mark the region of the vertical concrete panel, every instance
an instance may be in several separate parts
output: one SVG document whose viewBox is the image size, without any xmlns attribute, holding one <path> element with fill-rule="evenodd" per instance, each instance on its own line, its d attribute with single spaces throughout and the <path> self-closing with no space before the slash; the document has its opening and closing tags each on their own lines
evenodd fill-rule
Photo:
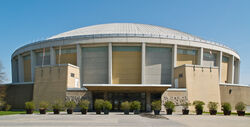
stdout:
<svg viewBox="0 0 250 127">
<path fill-rule="evenodd" d="M 60 62 L 60 63 L 59 62 L 59 49 L 57 49 L 56 52 L 56 64 L 67 64 L 69 63 L 70 64 L 77 65 L 77 56 L 76 49 L 61 49 Z"/>
<path fill-rule="evenodd" d="M 209 52 L 204 52 L 203 57 L 203 65 L 206 66 L 217 66 L 217 54 L 215 53 L 210 54 Z"/>
<path fill-rule="evenodd" d="M 177 66 L 180 66 L 186 64 L 197 65 L 198 63 L 198 59 L 197 50 L 182 49 L 178 49 L 177 58 Z"/>
<path fill-rule="evenodd" d="M 141 84 L 141 47 L 131 46 L 113 46 L 112 60 L 112 80 L 113 84 Z"/>
<path fill-rule="evenodd" d="M 108 48 L 107 46 L 104 46 L 100 47 L 86 47 L 82 48 L 82 74 L 83 72 L 82 76 L 83 84 L 108 84 Z"/>
<path fill-rule="evenodd" d="M 223 56 L 222 60 L 222 64 L 221 67 L 222 65 L 221 70 L 221 83 L 229 83 L 228 80 L 228 74 L 229 70 L 228 72 L 229 66 L 229 58 L 224 56 Z"/>
<path fill-rule="evenodd" d="M 37 66 L 41 66 L 43 61 L 43 52 L 41 51 L 42 52 L 37 52 L 36 55 L 36 64 Z M 50 65 L 50 52 L 49 51 L 45 51 L 44 61 L 43 65 Z"/>
<path fill-rule="evenodd" d="M 12 60 L 12 82 L 15 82 L 13 83 L 18 82 L 18 60 L 14 58 Z"/>
<path fill-rule="evenodd" d="M 23 62 L 24 60 L 23 64 L 24 62 L 23 66 L 24 64 L 23 69 L 24 67 L 24 82 L 31 82 L 31 63 L 30 56 L 25 56 Z"/>
<path fill-rule="evenodd" d="M 171 84 L 172 65 L 172 49 L 170 48 L 151 47 L 150 47 L 147 47 L 146 50 L 146 56 L 145 75 L 145 83 L 148 84 Z"/>
</svg>

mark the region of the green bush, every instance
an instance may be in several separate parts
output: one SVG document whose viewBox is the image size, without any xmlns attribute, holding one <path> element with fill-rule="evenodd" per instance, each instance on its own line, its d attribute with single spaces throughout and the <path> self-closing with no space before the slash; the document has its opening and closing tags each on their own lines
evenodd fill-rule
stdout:
<svg viewBox="0 0 250 127">
<path fill-rule="evenodd" d="M 80 108 L 84 110 L 88 110 L 90 102 L 87 100 L 81 100 L 78 105 L 79 105 Z"/>
<path fill-rule="evenodd" d="M 134 110 L 140 110 L 141 108 L 141 102 L 137 101 L 133 101 L 131 104 L 131 109 Z"/>
<path fill-rule="evenodd" d="M 161 101 L 159 100 L 155 100 L 157 101 L 153 101 L 151 104 L 153 110 L 161 110 Z"/>
<path fill-rule="evenodd" d="M 49 107 L 49 103 L 45 101 L 41 101 L 39 104 L 39 109 L 45 109 L 45 110 Z"/>
<path fill-rule="evenodd" d="M 65 103 L 65 107 L 68 109 L 74 109 L 76 107 L 76 103 L 73 101 L 66 101 Z"/>
<path fill-rule="evenodd" d="M 94 105 L 96 110 L 102 110 L 103 109 L 103 105 L 104 101 L 103 99 L 96 99 Z"/>
<path fill-rule="evenodd" d="M 204 105 L 206 104 L 202 101 L 197 100 L 193 102 L 193 104 L 195 107 L 196 111 L 199 111 L 197 110 L 203 111 L 203 105 Z"/>
<path fill-rule="evenodd" d="M 5 112 L 6 111 L 9 111 L 10 110 L 12 106 L 8 104 L 7 103 L 4 107 Z"/>
<path fill-rule="evenodd" d="M 218 103 L 216 102 L 209 102 L 207 106 L 209 110 L 217 110 L 218 108 Z"/>
<path fill-rule="evenodd" d="M 188 110 L 188 109 L 191 104 L 188 102 L 184 102 L 180 105 L 182 106 L 184 110 Z"/>
<path fill-rule="evenodd" d="M 103 105 L 103 109 L 110 110 L 112 109 L 112 104 L 108 101 L 104 101 Z"/>
<path fill-rule="evenodd" d="M 64 107 L 64 105 L 62 101 L 57 100 L 52 104 L 52 108 L 57 110 L 62 111 Z"/>
<path fill-rule="evenodd" d="M 130 106 L 131 104 L 127 101 L 123 102 L 121 104 L 121 109 L 124 110 L 130 110 Z"/>
<path fill-rule="evenodd" d="M 244 111 L 246 107 L 246 103 L 245 105 L 243 102 L 239 102 L 235 105 L 235 109 L 238 111 Z"/>
<path fill-rule="evenodd" d="M 167 103 L 166 101 L 164 105 L 166 109 L 169 109 L 174 110 L 175 106 L 175 104 L 171 101 L 167 101 Z"/>
<path fill-rule="evenodd" d="M 222 110 L 225 111 L 231 111 L 232 108 L 230 103 L 226 102 L 222 104 Z"/>
<path fill-rule="evenodd" d="M 26 102 L 25 105 L 25 109 L 32 110 L 36 109 L 35 108 L 35 106 L 34 102 L 30 101 L 31 102 Z"/>
</svg>

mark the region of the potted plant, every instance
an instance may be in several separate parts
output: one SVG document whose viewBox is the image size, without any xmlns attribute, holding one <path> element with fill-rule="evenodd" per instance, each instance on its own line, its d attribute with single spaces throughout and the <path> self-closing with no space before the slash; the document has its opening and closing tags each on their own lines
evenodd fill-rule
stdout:
<svg viewBox="0 0 250 127">
<path fill-rule="evenodd" d="M 245 115 L 245 111 L 246 105 L 242 102 L 238 102 L 235 106 L 235 108 L 237 112 L 238 116 L 244 116 Z"/>
<path fill-rule="evenodd" d="M 81 109 L 81 113 L 83 114 L 87 114 L 87 111 L 89 107 L 90 102 L 87 100 L 82 100 L 79 102 L 79 106 Z"/>
<path fill-rule="evenodd" d="M 167 115 L 172 115 L 173 110 L 174 112 L 175 104 L 171 101 L 167 101 L 167 103 L 166 101 L 164 105 L 167 113 Z"/>
<path fill-rule="evenodd" d="M 41 101 L 39 105 L 39 110 L 40 114 L 46 114 L 46 111 L 49 105 L 49 103 L 45 101 Z"/>
<path fill-rule="evenodd" d="M 133 101 L 131 104 L 131 108 L 134 112 L 134 114 L 139 114 L 140 112 L 141 107 L 141 103 L 138 101 Z"/>
<path fill-rule="evenodd" d="M 226 115 L 231 115 L 231 111 L 232 107 L 231 109 L 231 104 L 227 102 L 226 102 L 222 104 L 222 110 L 225 116 Z"/>
<path fill-rule="evenodd" d="M 33 114 L 33 110 L 35 109 L 35 106 L 33 102 L 31 100 L 30 102 L 26 102 L 25 104 L 26 114 Z"/>
<path fill-rule="evenodd" d="M 55 102 L 52 106 L 54 114 L 59 114 L 60 112 L 63 108 L 64 107 L 62 102 L 60 101 L 55 101 Z"/>
<path fill-rule="evenodd" d="M 216 115 L 217 113 L 218 103 L 216 102 L 209 102 L 207 106 L 209 110 L 211 116 L 212 115 Z"/>
<path fill-rule="evenodd" d="M 73 109 L 76 107 L 76 103 L 73 101 L 67 101 L 65 104 L 66 109 L 67 107 L 67 114 L 72 114 L 73 113 Z"/>
<path fill-rule="evenodd" d="M 202 115 L 203 111 L 203 105 L 204 105 L 206 104 L 202 101 L 196 100 L 198 101 L 194 101 L 193 104 L 195 107 L 197 116 L 198 115 Z"/>
<path fill-rule="evenodd" d="M 161 114 L 160 113 L 161 107 L 161 101 L 159 100 L 155 100 L 157 101 L 153 101 L 151 104 L 152 108 L 153 111 L 154 109 L 154 114 L 157 115 Z"/>
<path fill-rule="evenodd" d="M 130 107 L 130 103 L 127 101 L 121 103 L 121 108 L 124 112 L 124 114 L 128 115 L 129 113 Z"/>
<path fill-rule="evenodd" d="M 191 105 L 190 104 L 189 102 L 185 102 L 180 105 L 183 107 L 182 111 L 183 115 L 188 115 L 189 113 L 189 109 L 187 108 Z"/>
<path fill-rule="evenodd" d="M 104 101 L 103 106 L 104 114 L 109 114 L 109 112 L 112 108 L 112 104 L 108 101 Z"/>
<path fill-rule="evenodd" d="M 101 114 L 102 108 L 103 110 L 103 106 L 104 100 L 102 99 L 96 99 L 94 104 L 96 112 L 96 114 Z"/>
</svg>

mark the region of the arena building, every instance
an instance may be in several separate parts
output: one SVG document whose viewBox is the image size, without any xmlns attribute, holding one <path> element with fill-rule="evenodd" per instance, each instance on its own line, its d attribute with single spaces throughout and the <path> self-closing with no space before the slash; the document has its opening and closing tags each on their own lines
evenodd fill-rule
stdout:
<svg viewBox="0 0 250 127">
<path fill-rule="evenodd" d="M 7 93 L 7 101 L 16 108 L 23 108 L 24 102 L 32 100 L 37 104 L 41 101 L 48 101 L 51 103 L 57 99 L 78 101 L 81 99 L 86 99 L 90 100 L 92 110 L 94 100 L 100 98 L 111 101 L 114 111 L 119 111 L 121 102 L 128 101 L 139 100 L 142 104 L 142 111 L 148 111 L 152 110 L 150 105 L 153 100 L 161 99 L 164 103 L 167 100 L 171 100 L 178 104 L 187 101 L 201 100 L 205 102 L 214 101 L 219 103 L 224 102 L 229 102 L 234 104 L 241 100 L 250 105 L 249 96 L 250 88 L 239 84 L 240 68 L 240 56 L 236 51 L 224 45 L 202 39 L 198 37 L 179 31 L 163 27 L 151 25 L 130 23 L 111 23 L 84 27 L 56 35 L 44 40 L 26 45 L 16 50 L 12 56 L 12 83 L 5 86 Z"/>
</svg>

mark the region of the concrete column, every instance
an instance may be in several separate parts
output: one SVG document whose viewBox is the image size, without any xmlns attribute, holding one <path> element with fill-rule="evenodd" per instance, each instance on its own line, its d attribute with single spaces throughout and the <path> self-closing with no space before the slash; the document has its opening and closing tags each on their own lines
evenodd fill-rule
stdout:
<svg viewBox="0 0 250 127">
<path fill-rule="evenodd" d="M 19 71 L 18 72 L 19 82 L 24 82 L 24 69 L 23 60 L 23 56 L 19 55 L 18 56 L 18 69 Z"/>
<path fill-rule="evenodd" d="M 229 70 L 228 74 L 229 78 L 229 83 L 235 84 L 234 83 L 234 56 L 231 56 L 229 59 Z"/>
<path fill-rule="evenodd" d="M 52 47 L 50 47 L 50 62 L 52 66 L 56 65 L 56 53 L 54 48 Z"/>
<path fill-rule="evenodd" d="M 172 87 L 174 87 L 174 79 L 175 81 L 174 76 L 174 69 L 177 65 L 177 44 L 175 44 L 172 49 L 172 79 L 171 77 L 172 81 L 171 80 Z"/>
<path fill-rule="evenodd" d="M 108 77 L 109 79 L 108 80 L 109 84 L 112 84 L 112 43 L 109 43 L 108 48 Z"/>
<path fill-rule="evenodd" d="M 237 72 L 237 79 L 236 83 L 239 84 L 240 80 L 240 60 L 238 60 L 237 69 L 238 67 Z"/>
<path fill-rule="evenodd" d="M 146 43 L 144 43 L 146 42 L 142 43 L 142 52 L 141 65 L 142 69 L 141 67 L 142 70 L 141 71 L 141 84 L 145 84 L 145 63 L 146 49 Z"/>
<path fill-rule="evenodd" d="M 15 75 L 15 72 L 17 68 L 15 68 L 15 61 L 12 57 L 11 61 L 11 65 L 12 77 L 12 82 L 17 82 L 17 80 L 15 79 L 17 79 Z"/>
<path fill-rule="evenodd" d="M 33 50 L 31 51 L 30 52 L 31 66 L 31 78 L 32 82 L 34 82 L 35 74 L 36 58 L 36 56 L 34 51 Z"/>
<path fill-rule="evenodd" d="M 217 64 L 219 68 L 219 83 L 221 83 L 221 74 L 222 62 L 222 58 L 223 54 L 221 50 L 219 53 Z"/>
<path fill-rule="evenodd" d="M 80 80 L 79 78 L 80 82 L 79 80 L 81 89 L 82 87 L 82 83 L 83 85 L 82 78 L 82 49 L 80 44 L 77 44 L 76 48 L 77 50 L 77 66 L 78 66 L 80 70 L 79 69 L 80 75 Z"/>
<path fill-rule="evenodd" d="M 149 112 L 151 111 L 151 93 L 150 92 L 146 92 L 146 111 Z"/>
<path fill-rule="evenodd" d="M 201 47 L 198 52 L 198 65 L 203 65 L 203 48 Z"/>
</svg>

